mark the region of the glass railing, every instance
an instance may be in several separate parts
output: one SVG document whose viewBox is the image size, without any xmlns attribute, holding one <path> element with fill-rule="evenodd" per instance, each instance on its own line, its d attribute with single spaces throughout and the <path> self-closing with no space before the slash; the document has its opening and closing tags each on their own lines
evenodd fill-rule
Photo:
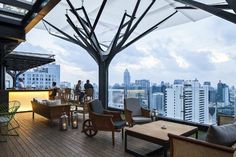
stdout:
<svg viewBox="0 0 236 157">
<path fill-rule="evenodd" d="M 145 91 L 145 90 L 134 89 L 134 90 L 115 89 L 109 89 L 109 96 L 108 103 L 108 107 L 112 108 L 119 109 L 123 110 L 124 108 L 124 99 L 126 98 L 130 98 L 130 97 L 134 98 L 138 98 L 142 107 L 149 108 L 148 105 L 148 97 Z"/>
<path fill-rule="evenodd" d="M 124 99 L 127 98 L 133 97 L 134 98 L 138 98 L 140 102 L 141 106 L 150 109 L 152 112 L 155 108 L 158 112 L 158 115 L 169 118 L 172 118 L 178 120 L 182 120 L 188 122 L 198 123 L 203 124 L 217 124 L 217 114 L 230 115 L 234 115 L 235 109 L 235 108 L 232 104 L 227 106 L 220 103 L 213 103 L 209 102 L 208 107 L 204 107 L 204 105 L 202 104 L 197 104 L 200 106 L 196 107 L 196 104 L 193 104 L 193 102 L 185 102 L 184 98 L 180 99 L 181 100 L 182 100 L 182 106 L 175 105 L 171 104 L 175 102 L 166 101 L 166 98 L 165 93 L 159 92 L 151 92 L 144 89 L 127 89 L 129 90 L 121 89 L 109 89 L 109 92 L 108 107 L 111 108 L 122 110 L 124 109 Z M 175 104 L 181 103 L 180 101 Z"/>
</svg>

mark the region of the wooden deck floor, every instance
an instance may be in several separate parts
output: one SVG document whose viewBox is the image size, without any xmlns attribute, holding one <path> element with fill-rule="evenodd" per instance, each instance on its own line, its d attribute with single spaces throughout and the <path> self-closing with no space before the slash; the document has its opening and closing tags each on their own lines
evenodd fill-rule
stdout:
<svg viewBox="0 0 236 157">
<path fill-rule="evenodd" d="M 8 138 L 8 142 L 0 142 L 0 157 L 30 157 L 34 156 L 39 157 L 74 157 L 72 156 L 81 157 L 130 157 L 134 156 L 128 153 L 124 152 L 124 141 L 121 137 L 121 133 L 115 133 L 115 147 L 112 146 L 111 136 L 111 132 L 98 132 L 98 134 L 92 138 L 84 136 L 86 135 L 81 132 L 81 124 L 78 129 L 73 129 L 69 128 L 68 131 L 60 131 L 57 125 L 50 127 L 48 120 L 36 114 L 34 121 L 32 118 L 32 113 L 28 113 L 18 113 L 16 116 L 17 121 L 20 123 L 20 128 L 18 129 L 19 137 L 12 136 Z M 138 142 L 133 139 L 129 139 L 129 145 L 141 152 L 149 151 L 157 147 L 151 143 Z M 155 156 L 162 156 L 162 153 L 158 154 L 153 155 Z"/>
</svg>

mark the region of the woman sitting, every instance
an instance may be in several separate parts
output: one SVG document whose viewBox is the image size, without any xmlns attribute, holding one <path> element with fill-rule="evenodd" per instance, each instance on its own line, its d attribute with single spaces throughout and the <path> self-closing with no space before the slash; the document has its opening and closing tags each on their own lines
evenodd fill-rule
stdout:
<svg viewBox="0 0 236 157">
<path fill-rule="evenodd" d="M 58 92 L 58 88 L 56 86 L 56 82 L 54 82 L 53 81 L 52 86 L 49 96 L 50 101 L 51 100 L 55 100 L 55 96 L 56 97 Z"/>
</svg>

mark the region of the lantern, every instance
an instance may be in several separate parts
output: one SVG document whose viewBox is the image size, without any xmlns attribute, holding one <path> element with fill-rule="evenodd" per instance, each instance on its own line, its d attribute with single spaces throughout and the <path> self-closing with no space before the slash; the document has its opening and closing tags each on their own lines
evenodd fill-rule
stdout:
<svg viewBox="0 0 236 157">
<path fill-rule="evenodd" d="M 153 109 L 151 115 L 151 116 L 154 122 L 155 121 L 157 120 L 158 110 L 157 109 Z"/>
<path fill-rule="evenodd" d="M 78 116 L 77 112 L 73 112 L 71 118 L 72 127 L 73 129 L 77 129 L 78 127 Z"/>
<path fill-rule="evenodd" d="M 60 130 L 65 131 L 68 129 L 68 117 L 65 112 L 64 112 L 60 118 L 60 123 L 59 124 Z"/>
</svg>

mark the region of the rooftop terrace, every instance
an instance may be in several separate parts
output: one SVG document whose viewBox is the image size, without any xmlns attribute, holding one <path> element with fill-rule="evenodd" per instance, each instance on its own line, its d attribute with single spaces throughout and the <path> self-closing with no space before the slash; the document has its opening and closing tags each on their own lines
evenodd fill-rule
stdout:
<svg viewBox="0 0 236 157">
<path fill-rule="evenodd" d="M 1 153 L 0 155 L 1 157 L 12 156 L 35 156 L 39 157 L 43 156 L 52 157 L 72 156 L 76 156 L 111 157 L 130 157 L 134 156 L 124 151 L 124 139 L 122 140 L 121 133 L 115 133 L 115 138 L 116 140 L 114 148 L 112 145 L 111 136 L 111 132 L 104 132 L 100 131 L 97 135 L 92 138 L 87 137 L 84 133 L 81 133 L 82 121 L 80 121 L 80 125 L 78 129 L 72 129 L 70 128 L 66 131 L 60 131 L 56 123 L 54 126 L 50 127 L 48 120 L 38 115 L 35 115 L 35 119 L 33 121 L 31 112 L 24 113 L 18 113 L 16 116 L 16 120 L 20 123 L 20 127 L 18 131 L 20 137 L 10 136 L 7 142 L 0 142 Z M 136 150 L 142 154 L 148 152 L 153 149 L 153 150 L 159 146 L 146 142 L 138 142 L 130 137 L 129 138 L 129 146 L 132 146 L 132 149 Z M 162 152 L 157 153 L 152 156 L 163 156 Z"/>
</svg>

